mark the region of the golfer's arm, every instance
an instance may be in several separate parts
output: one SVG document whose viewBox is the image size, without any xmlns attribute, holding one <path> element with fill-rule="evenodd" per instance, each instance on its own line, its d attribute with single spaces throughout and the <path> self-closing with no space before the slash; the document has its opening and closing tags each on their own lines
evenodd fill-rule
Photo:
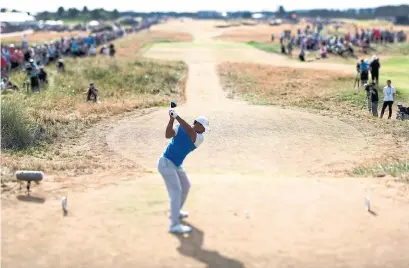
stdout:
<svg viewBox="0 0 409 268">
<path fill-rule="evenodd" d="M 170 119 L 165 132 L 165 136 L 168 140 L 169 139 L 175 136 L 175 132 L 173 128 L 174 119 L 172 118 L 170 118 Z"/>
<path fill-rule="evenodd" d="M 176 119 L 180 124 L 180 125 L 188 134 L 191 138 L 193 142 L 196 142 L 196 133 L 195 131 L 188 123 L 178 116 L 177 115 Z"/>
</svg>

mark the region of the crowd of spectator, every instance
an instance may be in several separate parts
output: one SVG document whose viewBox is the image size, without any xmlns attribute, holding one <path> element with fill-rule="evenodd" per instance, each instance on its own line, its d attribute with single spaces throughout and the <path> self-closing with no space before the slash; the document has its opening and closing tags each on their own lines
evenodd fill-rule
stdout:
<svg viewBox="0 0 409 268">
<path fill-rule="evenodd" d="M 368 110 L 374 117 L 378 117 L 378 104 L 380 100 L 378 91 L 379 85 L 379 73 L 381 66 L 379 59 L 375 54 L 370 62 L 366 59 L 362 59 L 356 64 L 357 75 L 357 79 L 359 79 L 363 86 L 366 92 L 367 106 Z M 393 106 L 395 99 L 396 94 L 396 90 L 394 86 L 392 86 L 392 80 L 387 80 L 382 92 L 383 96 L 383 102 L 379 118 L 383 118 L 386 108 L 388 108 L 388 119 L 392 119 Z M 409 119 L 409 107 L 404 107 L 400 101 L 397 105 L 397 111 L 396 118 L 400 120 L 405 120 Z M 372 81 L 370 83 L 369 81 L 370 76 Z"/>
<path fill-rule="evenodd" d="M 122 37 L 126 34 L 124 30 L 117 32 L 104 32 L 93 34 L 86 36 L 68 37 L 62 37 L 58 40 L 56 40 L 42 44 L 34 44 L 29 46 L 28 41 L 26 36 L 23 36 L 21 46 L 17 46 L 13 44 L 7 45 L 1 45 L 1 70 L 4 71 L 22 67 L 32 58 L 37 65 L 46 65 L 63 57 L 70 57 L 93 56 L 97 55 L 97 46 L 104 45 L 109 42 Z M 114 51 L 113 45 L 109 48 Z M 111 57 L 116 53 L 110 53 Z"/>
<path fill-rule="evenodd" d="M 112 25 L 103 25 L 98 28 L 94 29 L 92 33 L 85 36 L 78 35 L 78 36 L 65 37 L 41 44 L 30 44 L 27 36 L 23 34 L 20 45 L 11 44 L 7 45 L 1 44 L 1 70 L 2 74 L 1 85 L 1 90 L 8 89 L 16 90 L 20 87 L 8 79 L 8 72 L 16 69 L 24 70 L 27 74 L 27 81 L 23 84 L 23 88 L 30 87 L 33 92 L 38 92 L 41 85 L 48 83 L 47 74 L 45 67 L 51 63 L 56 62 L 57 69 L 60 73 L 65 71 L 64 57 L 76 57 L 95 56 L 98 52 L 96 48 L 100 46 L 99 54 L 104 55 L 115 56 L 116 50 L 114 44 L 110 42 L 116 39 L 121 38 L 130 33 L 139 31 L 145 29 L 149 30 L 152 25 L 160 23 L 159 18 L 148 18 L 136 27 L 125 29 L 121 27 L 117 22 Z"/>
<path fill-rule="evenodd" d="M 7 45 L 1 44 L 1 71 L 8 71 L 20 67 L 24 68 L 25 64 L 32 58 L 37 65 L 47 65 L 51 62 L 63 57 L 68 57 L 95 56 L 97 53 L 97 47 L 102 46 L 100 53 L 115 56 L 115 48 L 111 43 L 108 49 L 106 45 L 116 39 L 121 38 L 130 33 L 137 32 L 145 29 L 149 30 L 152 25 L 160 23 L 160 18 L 147 18 L 136 27 L 126 29 L 117 23 L 110 25 L 102 25 L 94 30 L 91 34 L 85 36 L 67 37 L 63 36 L 58 40 L 54 40 L 40 44 L 35 44 L 29 45 L 28 38 L 26 35 L 22 36 L 21 44 L 20 46 L 13 44 Z"/>
<path fill-rule="evenodd" d="M 344 36 L 336 35 L 322 35 L 323 27 L 320 23 L 312 27 L 308 24 L 304 30 L 298 29 L 296 34 L 292 35 L 291 31 L 284 31 L 280 36 L 280 43 L 282 53 L 291 55 L 294 47 L 300 48 L 300 59 L 302 62 L 306 51 L 310 52 L 318 50 L 321 58 L 326 58 L 328 53 L 336 54 L 344 57 L 349 56 L 356 57 L 354 47 L 359 49 L 362 53 L 367 53 L 370 48 L 372 43 L 387 44 L 385 43 L 405 42 L 407 38 L 406 34 L 402 31 L 393 31 L 376 28 L 377 29 L 361 29 L 360 31 L 356 30 L 355 34 L 348 32 Z"/>
</svg>

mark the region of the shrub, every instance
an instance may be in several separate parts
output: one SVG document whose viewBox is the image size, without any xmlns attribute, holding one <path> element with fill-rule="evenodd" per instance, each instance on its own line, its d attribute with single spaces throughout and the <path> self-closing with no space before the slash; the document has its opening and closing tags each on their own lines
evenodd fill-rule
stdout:
<svg viewBox="0 0 409 268">
<path fill-rule="evenodd" d="M 22 102 L 16 100 L 12 100 L 3 97 L 1 104 L 1 149 L 8 149 L 18 150 L 37 145 L 42 140 L 46 139 L 46 134 L 43 128 L 32 120 Z"/>
</svg>

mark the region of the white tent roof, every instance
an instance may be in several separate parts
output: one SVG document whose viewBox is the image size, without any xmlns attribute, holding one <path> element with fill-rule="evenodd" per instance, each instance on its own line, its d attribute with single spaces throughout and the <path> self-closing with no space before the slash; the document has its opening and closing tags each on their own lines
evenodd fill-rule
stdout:
<svg viewBox="0 0 409 268">
<path fill-rule="evenodd" d="M 92 22 L 91 20 L 88 24 L 90 27 L 91 25 L 91 27 L 100 25 L 100 23 L 98 21 L 94 20 Z"/>
<path fill-rule="evenodd" d="M 34 17 L 29 15 L 26 13 L 8 12 L 4 12 L 0 13 L 0 21 L 3 22 L 15 23 L 24 22 L 35 21 L 35 19 Z"/>
<path fill-rule="evenodd" d="M 252 14 L 252 18 L 255 19 L 259 19 L 264 17 L 262 13 L 254 13 L 256 14 Z"/>
<path fill-rule="evenodd" d="M 60 20 L 56 21 L 52 20 L 49 20 L 45 21 L 45 24 L 50 26 L 63 25 L 64 25 L 63 21 Z"/>
</svg>

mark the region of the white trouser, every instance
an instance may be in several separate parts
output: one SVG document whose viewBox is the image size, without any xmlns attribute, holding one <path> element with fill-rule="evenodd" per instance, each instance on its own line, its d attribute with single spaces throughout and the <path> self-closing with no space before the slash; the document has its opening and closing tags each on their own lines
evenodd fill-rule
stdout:
<svg viewBox="0 0 409 268">
<path fill-rule="evenodd" d="M 190 183 L 186 174 L 182 167 L 178 167 L 171 161 L 165 157 L 161 157 L 158 162 L 158 170 L 164 179 L 170 200 L 171 222 L 171 227 L 180 223 L 180 211 L 184 204 L 188 194 L 190 187 Z"/>
</svg>

